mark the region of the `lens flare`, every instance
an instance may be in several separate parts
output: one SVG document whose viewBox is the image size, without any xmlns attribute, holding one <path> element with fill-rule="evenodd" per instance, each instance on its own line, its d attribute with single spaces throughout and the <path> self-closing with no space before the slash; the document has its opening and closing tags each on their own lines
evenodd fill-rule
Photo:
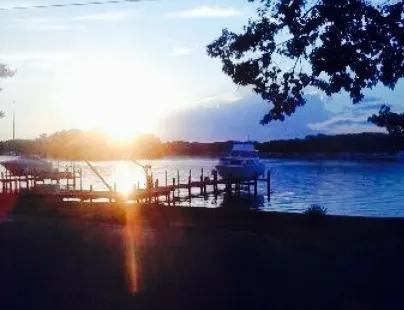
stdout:
<svg viewBox="0 0 404 310">
<path fill-rule="evenodd" d="M 138 228 L 135 222 L 135 213 L 132 205 L 130 208 L 129 206 L 125 208 L 126 212 L 126 220 L 124 236 L 124 244 L 126 273 L 128 285 L 129 292 L 133 295 L 137 293 L 139 289 L 138 268 L 138 258 L 136 254 L 137 248 L 140 241 Z"/>
</svg>

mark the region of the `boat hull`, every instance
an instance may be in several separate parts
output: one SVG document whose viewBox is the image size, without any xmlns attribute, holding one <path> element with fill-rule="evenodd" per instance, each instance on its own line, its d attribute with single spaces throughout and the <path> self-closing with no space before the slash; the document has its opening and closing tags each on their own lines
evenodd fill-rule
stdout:
<svg viewBox="0 0 404 310">
<path fill-rule="evenodd" d="M 55 173 L 56 169 L 53 168 L 51 163 L 45 161 L 39 160 L 24 159 L 22 160 L 17 159 L 17 160 L 6 161 L 0 162 L 0 164 L 6 168 L 12 175 L 17 176 L 35 175 L 39 176 L 44 175 L 51 175 Z"/>
<path fill-rule="evenodd" d="M 222 165 L 218 164 L 216 168 L 219 174 L 223 179 L 240 180 L 248 180 L 255 179 L 261 176 L 265 173 L 265 164 L 260 164 L 252 166 L 234 165 Z"/>
</svg>

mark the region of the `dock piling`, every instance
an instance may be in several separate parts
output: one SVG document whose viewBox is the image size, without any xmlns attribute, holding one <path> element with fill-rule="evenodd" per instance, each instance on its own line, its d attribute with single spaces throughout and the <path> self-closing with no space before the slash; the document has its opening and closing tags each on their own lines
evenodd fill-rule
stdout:
<svg viewBox="0 0 404 310">
<path fill-rule="evenodd" d="M 172 198 L 173 202 L 174 207 L 175 205 L 175 188 L 176 180 L 174 177 L 172 180 L 173 196 Z"/>
<path fill-rule="evenodd" d="M 241 185 L 240 181 L 236 181 L 235 186 L 235 193 L 236 195 L 240 195 L 241 191 Z"/>
<path fill-rule="evenodd" d="M 215 198 L 216 200 L 217 198 L 218 186 L 217 182 L 218 182 L 217 174 L 217 170 L 214 170 L 212 171 L 213 175 L 214 182 L 213 183 L 213 187 Z"/>
<path fill-rule="evenodd" d="M 203 187 L 204 181 L 203 176 L 204 172 L 202 167 L 201 169 L 200 182 L 200 194 L 203 195 Z"/>
<path fill-rule="evenodd" d="M 271 172 L 269 169 L 267 172 L 267 196 L 268 202 L 271 198 Z"/>
<path fill-rule="evenodd" d="M 191 172 L 192 174 L 191 170 L 189 170 L 188 185 L 188 198 L 191 202 L 191 183 L 192 177 Z"/>
<path fill-rule="evenodd" d="M 173 196 L 173 201 L 175 201 L 175 197 L 176 183 L 176 179 L 174 178 L 172 178 L 172 182 Z"/>
<path fill-rule="evenodd" d="M 66 176 L 66 184 L 68 190 L 69 188 L 69 168 L 67 164 L 65 168 Z"/>
<path fill-rule="evenodd" d="M 73 175 L 72 173 L 73 183 L 73 189 L 75 192 L 76 188 L 76 168 L 74 164 L 72 164 L 72 171 Z"/>
<path fill-rule="evenodd" d="M 83 189 L 83 174 L 81 166 L 79 169 L 79 175 L 80 181 L 79 179 L 80 185 L 80 191 L 84 190 Z"/>
<path fill-rule="evenodd" d="M 257 197 L 258 195 L 258 181 L 256 177 L 254 180 L 254 196 Z"/>
<path fill-rule="evenodd" d="M 177 195 L 179 198 L 180 194 L 180 183 L 181 185 L 180 180 L 180 173 L 178 168 L 177 171 Z"/>
</svg>

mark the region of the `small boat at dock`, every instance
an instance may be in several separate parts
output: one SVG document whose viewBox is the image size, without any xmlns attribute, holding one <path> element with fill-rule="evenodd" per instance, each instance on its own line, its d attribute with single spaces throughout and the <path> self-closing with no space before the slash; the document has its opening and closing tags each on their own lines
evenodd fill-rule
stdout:
<svg viewBox="0 0 404 310">
<path fill-rule="evenodd" d="M 32 155 L 30 156 L 20 156 L 16 158 L 0 162 L 0 165 L 4 166 L 12 175 L 17 176 L 23 176 L 32 175 L 45 177 L 49 177 L 57 174 L 58 170 L 53 167 L 52 163 L 36 155 Z"/>
<path fill-rule="evenodd" d="M 265 165 L 260 159 L 258 153 L 255 149 L 253 143 L 235 143 L 232 147 L 231 151 L 224 156 L 220 158 L 219 163 L 216 167 L 219 174 L 223 179 L 242 180 L 250 180 L 258 178 L 260 176 L 264 175 L 265 171 Z"/>
</svg>

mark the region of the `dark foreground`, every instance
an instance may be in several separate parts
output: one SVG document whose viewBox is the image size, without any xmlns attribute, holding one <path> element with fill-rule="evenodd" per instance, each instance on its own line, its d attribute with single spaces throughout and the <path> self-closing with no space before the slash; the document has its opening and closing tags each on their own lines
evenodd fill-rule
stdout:
<svg viewBox="0 0 404 310">
<path fill-rule="evenodd" d="M 73 216 L 39 215 L 15 215 L 16 221 L 0 224 L 0 309 L 300 309 L 404 309 L 403 287 L 404 271 L 404 219 L 376 219 L 329 217 L 314 221 L 303 216 L 283 214 L 260 214 L 240 211 L 167 208 L 152 207 L 131 215 L 121 224 L 111 224 L 98 220 L 94 222 Z"/>
</svg>

